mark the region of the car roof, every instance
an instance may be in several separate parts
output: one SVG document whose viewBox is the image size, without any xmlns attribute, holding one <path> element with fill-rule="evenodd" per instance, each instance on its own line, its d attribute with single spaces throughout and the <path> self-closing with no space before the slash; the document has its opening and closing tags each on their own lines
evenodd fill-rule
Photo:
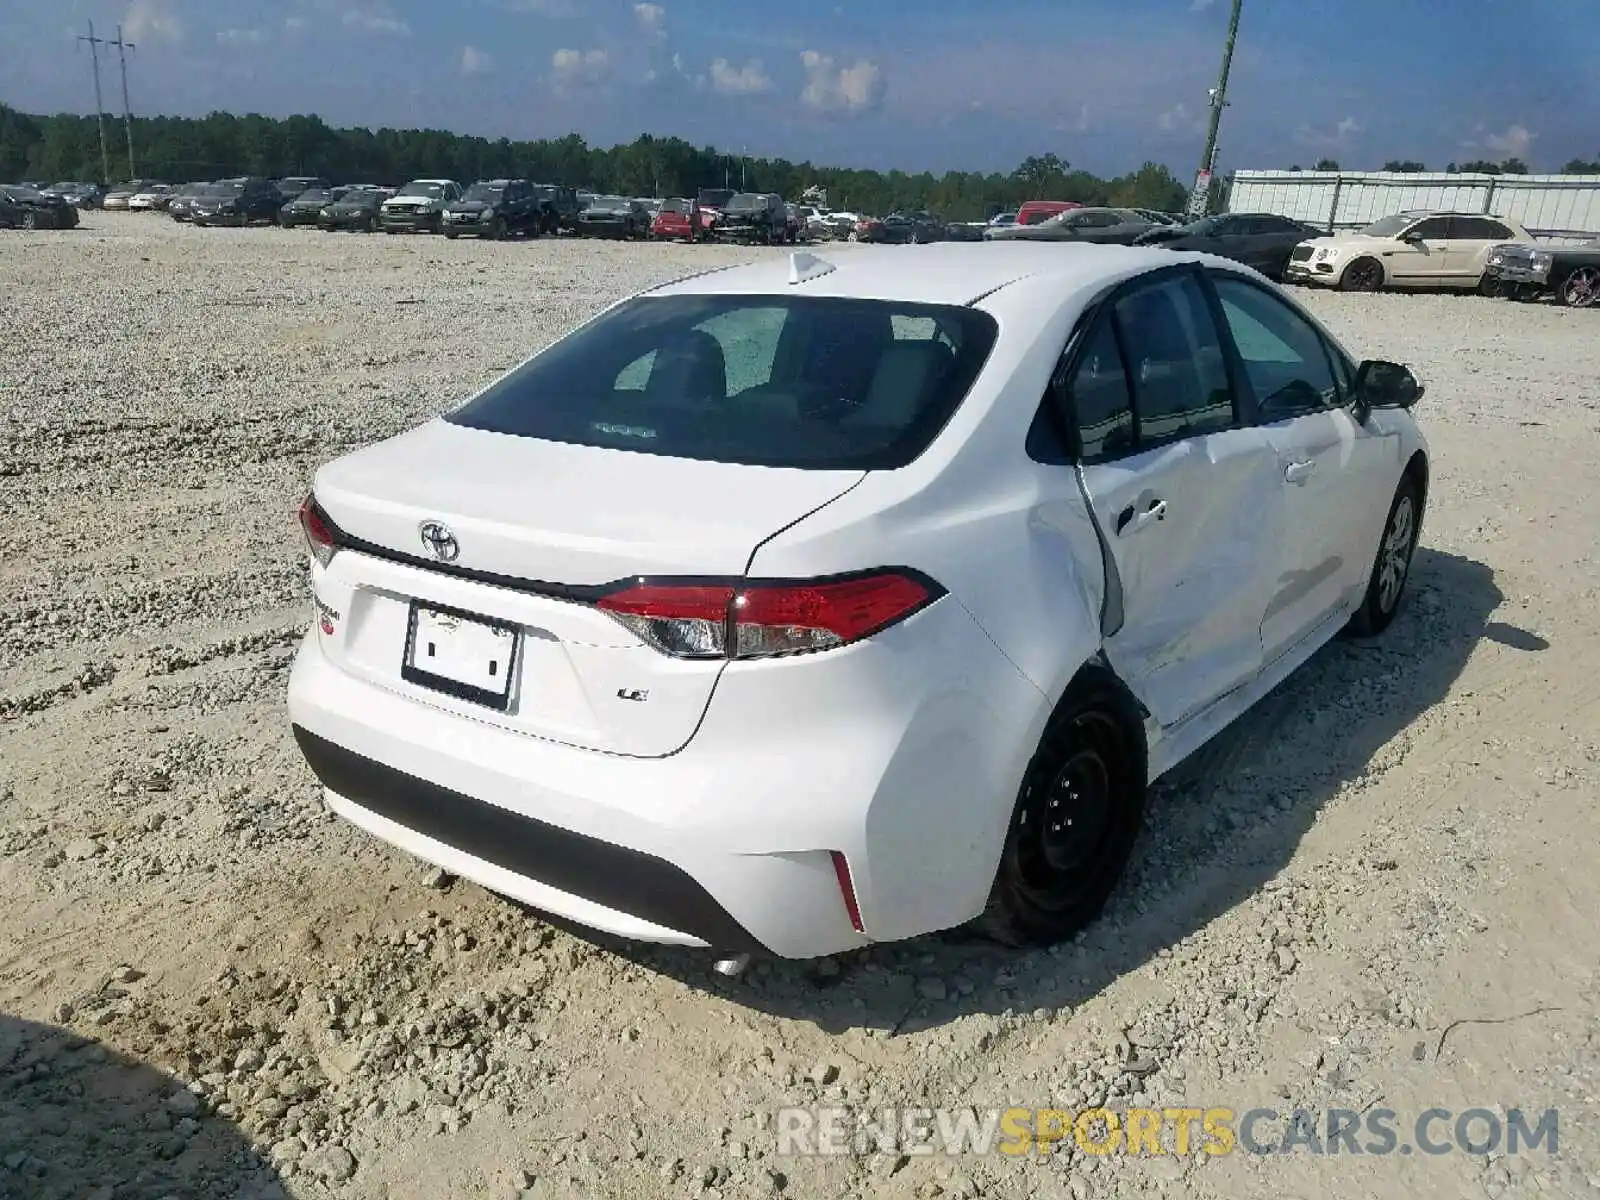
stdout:
<svg viewBox="0 0 1600 1200">
<path fill-rule="evenodd" d="M 1173 265 L 1182 258 L 1166 248 L 1000 241 L 983 243 L 945 242 L 916 248 L 857 246 L 812 254 L 835 269 L 797 284 L 790 284 L 792 256 L 765 258 L 755 262 L 707 271 L 650 289 L 645 295 L 788 294 L 965 305 L 1021 279 L 1046 280 L 1064 295 L 1103 281 L 1110 282 L 1144 270 Z"/>
</svg>

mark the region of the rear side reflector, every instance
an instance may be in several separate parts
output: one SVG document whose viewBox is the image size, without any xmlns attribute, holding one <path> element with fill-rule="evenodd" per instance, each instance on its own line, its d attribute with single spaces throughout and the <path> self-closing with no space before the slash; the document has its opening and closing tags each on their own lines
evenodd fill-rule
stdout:
<svg viewBox="0 0 1600 1200">
<path fill-rule="evenodd" d="M 832 850 L 830 853 L 842 897 L 852 928 L 858 932 L 865 932 L 856 894 L 848 863 L 842 852 Z"/>
<path fill-rule="evenodd" d="M 859 641 L 908 618 L 944 594 L 939 585 L 913 571 L 895 568 L 809 581 L 639 581 L 601 598 L 595 604 L 656 649 L 676 657 L 752 659 L 829 649 Z"/>
<path fill-rule="evenodd" d="M 313 495 L 308 494 L 299 507 L 298 518 L 312 556 L 320 565 L 327 567 L 337 548 L 334 533 L 325 515 L 317 504 Z"/>
</svg>

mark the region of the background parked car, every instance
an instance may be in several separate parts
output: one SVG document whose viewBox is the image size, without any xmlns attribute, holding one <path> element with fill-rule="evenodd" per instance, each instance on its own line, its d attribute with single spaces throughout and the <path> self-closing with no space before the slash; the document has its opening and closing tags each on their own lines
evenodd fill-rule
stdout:
<svg viewBox="0 0 1600 1200">
<path fill-rule="evenodd" d="M 147 186 L 129 198 L 128 207 L 129 211 L 157 211 L 164 210 L 177 189 L 174 185 L 161 183 Z"/>
<path fill-rule="evenodd" d="M 1172 249 L 1211 253 L 1243 263 L 1276 280 L 1282 280 L 1294 248 L 1306 239 L 1319 236 L 1321 231 L 1305 223 L 1272 214 L 1229 213 L 1205 217 L 1186 225 L 1156 225 L 1134 240 L 1137 245 L 1159 245 Z"/>
<path fill-rule="evenodd" d="M 644 211 L 633 201 L 623 196 L 595 196 L 578 217 L 578 232 L 585 237 L 640 238 L 647 236 L 651 224 Z"/>
<path fill-rule="evenodd" d="M 1019 207 L 1014 224 L 1021 225 L 1033 225 L 1070 210 L 1085 207 L 1080 202 L 1051 200 L 1032 200 L 1024 203 Z"/>
<path fill-rule="evenodd" d="M 575 188 L 545 183 L 533 183 L 533 187 L 542 213 L 541 233 L 554 234 L 564 230 L 573 232 L 576 228 L 578 215 L 582 208 Z"/>
<path fill-rule="evenodd" d="M 319 224 L 321 211 L 335 200 L 332 189 L 310 188 L 301 191 L 280 206 L 277 218 L 279 224 L 285 227 Z"/>
<path fill-rule="evenodd" d="M 1131 210 L 1105 207 L 1078 207 L 1029 225 L 1019 223 L 1009 227 L 997 227 L 986 230 L 983 237 L 987 240 L 1063 241 L 1103 244 L 1130 244 L 1154 226 L 1150 220 Z"/>
<path fill-rule="evenodd" d="M 653 220 L 651 230 L 653 236 L 659 239 L 688 241 L 693 240 L 694 231 L 691 225 L 692 214 L 698 213 L 693 201 L 685 198 L 675 198 L 664 201 L 661 210 Z M 705 231 L 704 219 L 700 218 L 701 232 Z"/>
<path fill-rule="evenodd" d="M 42 190 L 42 194 L 59 196 L 78 209 L 90 209 L 98 207 L 106 191 L 99 183 L 64 181 Z"/>
<path fill-rule="evenodd" d="M 714 236 L 721 240 L 758 244 L 776 245 L 789 239 L 789 216 L 781 196 L 769 193 L 737 193 L 728 200 L 712 230 Z"/>
<path fill-rule="evenodd" d="M 78 210 L 64 199 L 18 185 L 0 185 L 0 224 L 10 228 L 37 229 L 70 229 L 79 224 Z"/>
<path fill-rule="evenodd" d="M 185 185 L 176 190 L 166 203 L 165 210 L 175 221 L 186 222 L 191 219 L 193 206 L 212 184 L 198 182 Z"/>
<path fill-rule="evenodd" d="M 1523 226 L 1509 219 L 1481 214 L 1428 211 L 1409 211 L 1386 217 L 1358 231 L 1313 237 L 1294 248 L 1284 278 L 1355 291 L 1375 291 L 1388 286 L 1455 288 L 1476 288 L 1481 284 L 1490 251 L 1504 243 L 1534 244 L 1534 239 Z"/>
<path fill-rule="evenodd" d="M 943 240 L 947 223 L 933 214 L 923 211 L 892 213 L 882 218 L 865 218 L 857 222 L 851 240 L 868 243 L 891 244 L 924 244 Z"/>
<path fill-rule="evenodd" d="M 497 179 L 475 182 L 461 199 L 453 201 L 443 208 L 442 229 L 446 238 L 453 239 L 464 234 L 495 240 L 514 234 L 536 236 L 543 230 L 543 212 L 532 184 L 524 179 Z"/>
<path fill-rule="evenodd" d="M 285 200 L 290 200 L 309 190 L 315 189 L 325 191 L 331 190 L 332 186 L 329 180 L 321 177 L 308 177 L 294 176 L 274 181 L 274 185 Z"/>
<path fill-rule="evenodd" d="M 441 179 L 418 179 L 409 182 L 383 203 L 380 209 L 380 224 L 385 233 L 393 234 L 406 231 L 439 233 L 442 225 L 442 214 L 445 206 L 461 198 L 463 188 L 453 180 Z"/>
<path fill-rule="evenodd" d="M 241 177 L 219 181 L 208 188 L 190 207 L 191 219 L 196 226 L 227 225 L 246 226 L 254 222 L 275 223 L 284 199 L 270 180 L 256 177 Z"/>
<path fill-rule="evenodd" d="M 331 204 L 324 207 L 318 212 L 318 226 L 325 230 L 352 230 L 373 233 L 379 226 L 381 206 L 387 197 L 387 192 L 374 188 L 352 188 Z"/>
<path fill-rule="evenodd" d="M 1521 299 L 1533 299 L 1551 293 L 1563 305 L 1586 308 L 1600 306 L 1600 237 L 1580 245 L 1556 245 L 1540 246 L 1512 243 L 1492 248 L 1487 258 L 1482 291 L 1490 295 L 1506 295 Z"/>
</svg>

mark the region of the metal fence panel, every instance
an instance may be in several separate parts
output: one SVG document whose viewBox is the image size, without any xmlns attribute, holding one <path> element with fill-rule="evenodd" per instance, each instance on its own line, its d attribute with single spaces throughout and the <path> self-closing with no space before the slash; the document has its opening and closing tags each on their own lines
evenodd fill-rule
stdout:
<svg viewBox="0 0 1600 1200">
<path fill-rule="evenodd" d="M 1476 174 L 1245 170 L 1233 174 L 1228 207 L 1235 212 L 1275 212 L 1335 230 L 1358 228 L 1387 215 L 1409 210 L 1436 210 L 1493 214 L 1517 220 L 1539 238 L 1556 242 L 1578 242 L 1600 237 L 1600 175 L 1488 175 Z"/>
</svg>

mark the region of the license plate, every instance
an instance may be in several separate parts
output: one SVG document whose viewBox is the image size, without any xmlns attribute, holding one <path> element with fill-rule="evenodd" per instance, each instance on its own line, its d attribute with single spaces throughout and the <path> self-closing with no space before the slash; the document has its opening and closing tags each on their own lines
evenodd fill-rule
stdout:
<svg viewBox="0 0 1600 1200">
<path fill-rule="evenodd" d="M 517 627 L 509 623 L 413 602 L 410 611 L 409 628 L 401 675 L 406 681 L 503 711 L 508 706 L 518 645 Z"/>
</svg>

